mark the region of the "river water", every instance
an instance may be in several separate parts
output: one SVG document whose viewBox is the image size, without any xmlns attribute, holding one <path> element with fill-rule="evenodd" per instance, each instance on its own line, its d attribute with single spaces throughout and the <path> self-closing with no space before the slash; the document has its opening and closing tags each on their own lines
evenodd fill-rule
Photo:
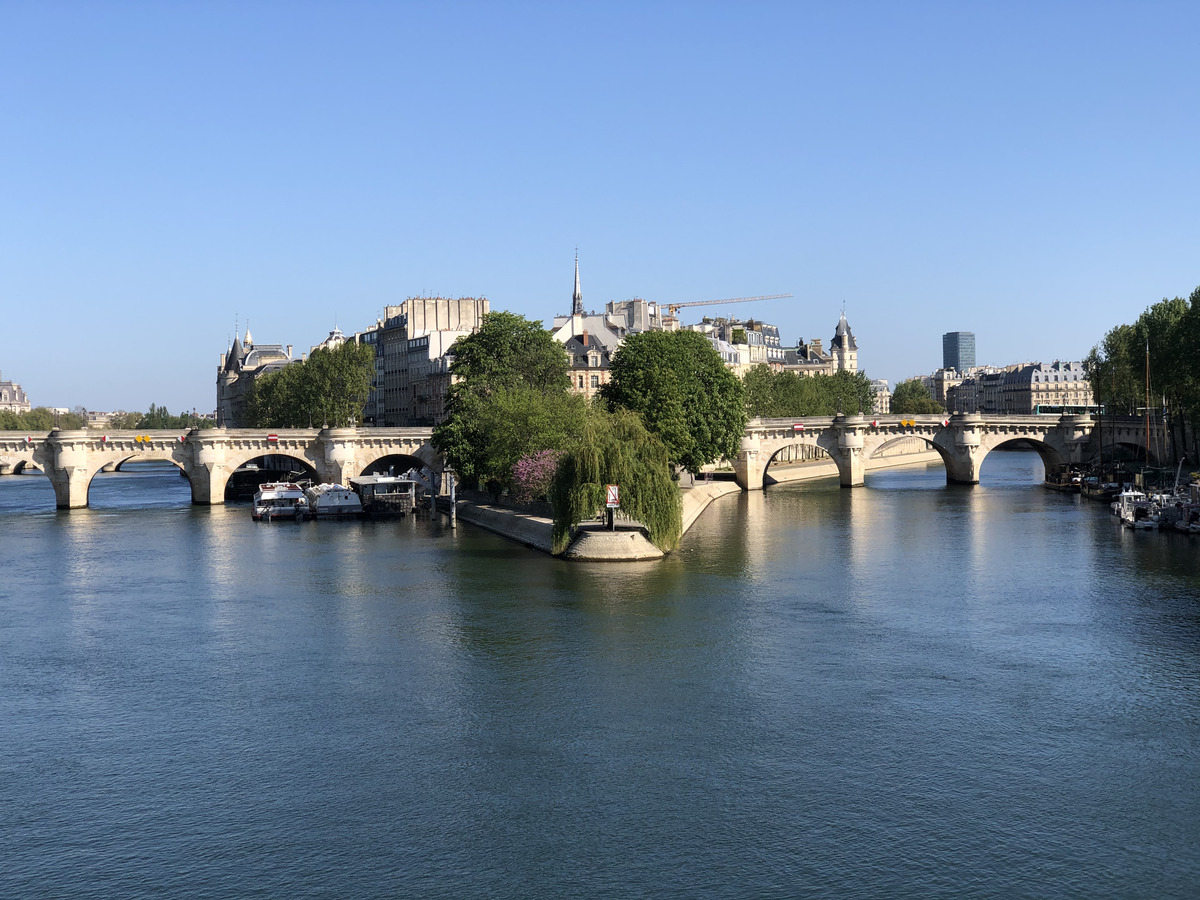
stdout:
<svg viewBox="0 0 1200 900">
<path fill-rule="evenodd" d="M 845 491 L 829 480 L 716 501 L 665 562 L 568 565 L 463 524 L 455 531 L 430 520 L 253 524 L 247 506 L 190 507 L 186 482 L 168 469 L 97 476 L 90 509 L 57 513 L 48 483 L 38 475 L 0 478 L 0 896 L 17 898 L 476 897 L 1182 898 L 1200 896 L 1200 541 L 1183 535 L 1122 532 L 1104 510 L 1040 488 L 1041 466 L 1033 453 L 992 453 L 977 487 L 947 487 L 941 466 L 871 473 L 866 488 Z"/>
</svg>

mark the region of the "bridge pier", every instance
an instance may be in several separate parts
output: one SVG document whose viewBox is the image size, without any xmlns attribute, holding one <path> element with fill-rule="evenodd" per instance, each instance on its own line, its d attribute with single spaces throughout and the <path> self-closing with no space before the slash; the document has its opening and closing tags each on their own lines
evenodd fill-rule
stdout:
<svg viewBox="0 0 1200 900">
<path fill-rule="evenodd" d="M 838 416 L 833 419 L 833 427 L 837 434 L 837 454 L 833 457 L 838 466 L 840 483 L 843 488 L 859 487 L 865 485 L 865 460 L 863 456 L 865 423 L 862 415 Z"/>
<path fill-rule="evenodd" d="M 35 459 L 51 481 L 58 509 L 73 509 L 86 507 L 88 503 L 88 489 L 94 473 L 89 465 L 90 460 L 87 447 L 88 435 L 86 431 L 61 431 L 55 428 L 34 454 Z"/>
<path fill-rule="evenodd" d="M 323 465 L 318 468 L 323 479 L 328 482 L 349 485 L 351 478 L 356 477 L 359 473 L 356 463 L 356 444 L 358 437 L 358 428 L 348 428 L 332 429 L 326 428 L 318 434 L 317 442 L 322 450 Z"/>
<path fill-rule="evenodd" d="M 978 484 L 983 455 L 982 444 L 983 418 L 978 413 L 955 414 L 951 417 L 949 426 L 953 432 L 953 449 L 942 454 L 947 474 L 947 483 L 956 484 Z"/>
<path fill-rule="evenodd" d="M 743 491 L 761 490 L 763 486 L 767 461 L 759 459 L 762 455 L 758 450 L 751 447 L 747 447 L 748 439 L 744 439 L 742 448 L 734 462 L 735 481 Z"/>
</svg>

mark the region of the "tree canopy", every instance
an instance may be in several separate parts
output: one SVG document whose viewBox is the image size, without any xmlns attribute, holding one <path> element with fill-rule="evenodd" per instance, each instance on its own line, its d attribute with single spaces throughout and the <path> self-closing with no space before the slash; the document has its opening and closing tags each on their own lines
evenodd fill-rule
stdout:
<svg viewBox="0 0 1200 900">
<path fill-rule="evenodd" d="M 645 527 L 649 539 L 662 550 L 668 551 L 677 547 L 682 531 L 682 506 L 678 485 L 673 477 L 666 447 L 658 438 L 649 433 L 636 413 L 622 408 L 609 412 L 601 408 L 591 408 L 579 434 L 559 460 L 549 495 L 554 512 L 553 549 L 558 554 L 567 548 L 574 526 L 598 513 L 605 506 L 605 485 L 619 485 L 622 511 Z"/>
<path fill-rule="evenodd" d="M 919 379 L 914 378 L 899 383 L 893 393 L 890 406 L 891 412 L 897 414 L 919 414 L 942 413 L 946 410 L 933 398 L 925 384 Z"/>
<path fill-rule="evenodd" d="M 433 443 L 464 482 L 481 485 L 497 495 L 511 484 L 514 467 L 521 458 L 538 451 L 562 449 L 579 432 L 587 406 L 584 398 L 569 393 L 567 352 L 540 324 L 510 312 L 497 312 L 486 315 L 478 331 L 455 342 L 450 370 L 455 379 L 447 401 L 447 418 L 434 429 Z"/>
<path fill-rule="evenodd" d="M 453 346 L 453 360 L 450 369 L 456 383 L 451 390 L 451 400 L 456 393 L 470 392 L 484 394 L 504 386 L 525 386 L 542 392 L 565 391 L 569 386 L 568 370 L 569 362 L 565 349 L 540 323 L 507 311 L 497 311 L 486 314 L 478 331 L 460 338 Z"/>
<path fill-rule="evenodd" d="M 641 332 L 627 337 L 612 358 L 610 382 L 601 388 L 601 397 L 612 409 L 623 408 L 639 413 L 647 430 L 664 444 L 671 464 L 693 472 L 722 456 L 731 458 L 737 453 L 747 420 L 743 383 L 728 370 L 706 336 L 694 331 L 662 332 Z"/>
<path fill-rule="evenodd" d="M 743 378 L 748 414 L 753 417 L 771 418 L 809 416 L 831 416 L 839 413 L 852 414 L 874 412 L 874 389 L 865 373 L 842 371 L 829 375 L 808 376 L 789 371 L 774 373 L 765 365 L 758 365 L 749 370 Z"/>
<path fill-rule="evenodd" d="M 255 379 L 248 392 L 243 420 L 246 427 L 298 427 L 321 426 L 344 427 L 360 422 L 374 375 L 374 346 L 347 341 L 333 349 L 321 348 L 314 350 L 306 361 L 292 363 Z"/>
<path fill-rule="evenodd" d="M 1095 401 L 1111 413 L 1134 414 L 1146 405 L 1147 394 L 1152 407 L 1165 405 L 1173 437 L 1187 445 L 1190 436 L 1190 459 L 1200 458 L 1200 440 L 1196 437 L 1200 423 L 1200 290 L 1198 286 L 1186 300 L 1179 297 L 1162 300 L 1147 308 L 1134 323 L 1118 325 L 1106 333 L 1101 343 L 1094 347 L 1084 361 Z"/>
</svg>

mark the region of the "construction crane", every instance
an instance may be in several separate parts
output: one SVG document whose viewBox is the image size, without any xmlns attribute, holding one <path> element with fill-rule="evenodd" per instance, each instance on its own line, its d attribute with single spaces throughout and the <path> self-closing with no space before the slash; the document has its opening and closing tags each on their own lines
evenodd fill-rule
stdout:
<svg viewBox="0 0 1200 900">
<path fill-rule="evenodd" d="M 689 307 L 706 306 L 767 300 L 776 299 L 791 298 L 793 294 L 783 294 L 767 295 L 707 301 L 696 301 L 665 304 L 669 311 L 669 315 L 674 316 L 678 309 Z"/>
</svg>

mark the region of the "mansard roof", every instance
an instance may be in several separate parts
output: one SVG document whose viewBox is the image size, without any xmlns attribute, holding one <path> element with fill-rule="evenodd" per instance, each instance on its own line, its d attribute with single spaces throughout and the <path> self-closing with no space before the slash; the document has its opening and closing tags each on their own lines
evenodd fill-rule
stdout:
<svg viewBox="0 0 1200 900">
<path fill-rule="evenodd" d="M 242 362 L 242 367 L 248 369 L 256 369 L 271 365 L 278 366 L 285 365 L 291 361 L 288 357 L 282 345 L 257 345 L 247 354 Z"/>
</svg>

